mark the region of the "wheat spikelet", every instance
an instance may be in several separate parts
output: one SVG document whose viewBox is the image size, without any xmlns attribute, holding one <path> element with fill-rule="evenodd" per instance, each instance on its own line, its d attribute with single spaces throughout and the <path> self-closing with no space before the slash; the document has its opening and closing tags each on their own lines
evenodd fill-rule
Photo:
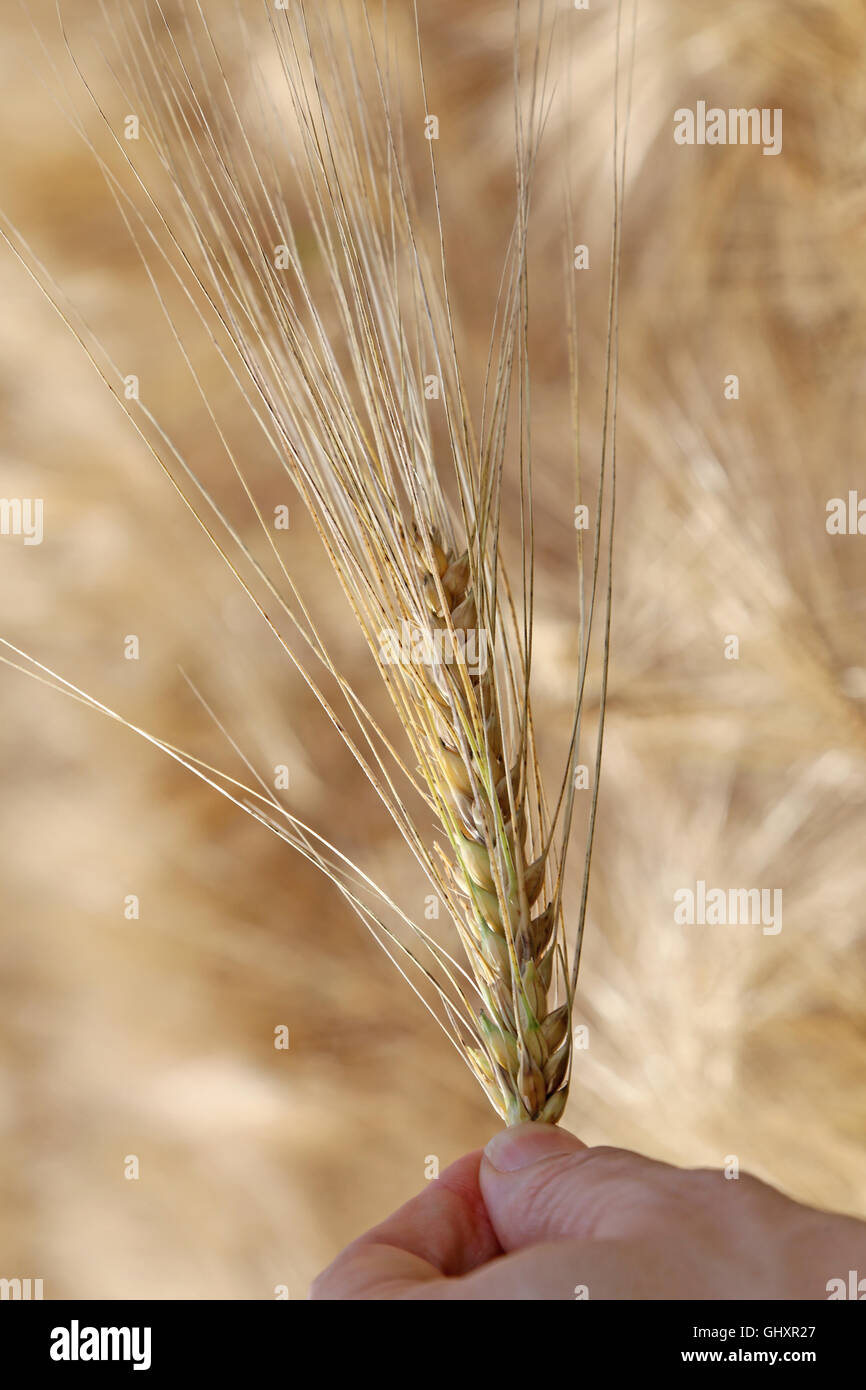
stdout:
<svg viewBox="0 0 866 1390">
<path fill-rule="evenodd" d="M 242 98 L 198 0 L 179 33 L 168 25 L 159 0 L 106 14 L 106 29 L 118 41 L 110 72 L 141 124 L 147 150 L 138 164 L 77 63 L 103 138 L 69 107 L 69 117 L 94 154 L 160 303 L 229 473 L 240 483 L 246 511 L 243 523 L 217 501 L 207 479 L 182 456 L 146 400 L 128 401 L 123 376 L 14 228 L 6 238 L 34 278 L 52 298 L 198 523 L 259 611 L 379 796 L 454 925 L 461 952 L 455 956 L 316 830 L 302 823 L 254 771 L 250 786 L 140 729 L 137 730 L 318 864 L 414 986 L 507 1122 L 560 1119 L 571 1074 L 571 1015 L 585 908 L 603 729 L 604 677 L 577 932 L 570 950 L 563 913 L 563 876 L 574 806 L 572 767 L 578 748 L 591 628 L 606 547 L 608 571 L 603 670 L 606 671 L 611 571 L 602 523 L 614 401 L 613 336 L 608 344 L 608 393 L 587 598 L 578 536 L 579 660 L 573 727 L 551 811 L 544 796 L 531 715 L 533 592 L 532 452 L 530 436 L 527 241 L 536 154 L 548 101 L 548 51 L 536 37 L 525 91 L 519 2 L 515 7 L 516 206 L 498 302 L 480 418 L 472 416 L 457 346 L 432 140 L 429 159 L 436 214 L 437 255 L 426 252 L 404 153 L 409 139 L 366 3 L 354 36 L 344 13 L 332 24 L 329 6 L 266 9 L 266 39 L 280 75 L 276 87 L 259 69 L 260 43 L 239 11 L 240 49 L 248 66 Z M 390 734 L 341 674 L 183 330 L 191 312 L 204 331 L 228 385 L 239 392 L 280 471 L 299 492 L 387 690 L 400 734 Z M 519 582 L 512 582 L 502 517 L 508 457 L 516 456 L 521 555 Z M 92 697 L 7 643 L 12 663 L 114 717 Z M 434 441 L 424 382 L 434 377 L 441 392 L 444 437 Z M 610 323 L 616 322 L 619 195 L 615 191 Z M 418 17 L 418 80 L 428 106 Z M 417 806 L 439 826 L 432 841 Z"/>
</svg>

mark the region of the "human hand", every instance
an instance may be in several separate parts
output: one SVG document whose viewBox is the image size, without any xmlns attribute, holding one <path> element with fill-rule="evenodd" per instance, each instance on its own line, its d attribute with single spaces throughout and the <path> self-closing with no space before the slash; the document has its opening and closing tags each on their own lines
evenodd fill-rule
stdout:
<svg viewBox="0 0 866 1390">
<path fill-rule="evenodd" d="M 866 1268 L 866 1222 L 805 1207 L 749 1175 L 729 1180 L 720 1170 L 682 1170 L 622 1149 L 587 1146 L 565 1130 L 535 1123 L 501 1131 L 481 1150 L 457 1160 L 419 1195 L 345 1249 L 315 1281 L 312 1299 L 450 1300 L 695 1299 L 826 1299 L 828 1281 Z"/>
</svg>

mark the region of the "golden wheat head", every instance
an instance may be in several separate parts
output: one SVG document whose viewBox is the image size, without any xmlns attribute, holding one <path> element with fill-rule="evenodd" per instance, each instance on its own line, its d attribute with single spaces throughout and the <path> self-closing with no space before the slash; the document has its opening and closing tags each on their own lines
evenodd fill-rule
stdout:
<svg viewBox="0 0 866 1390">
<path fill-rule="evenodd" d="M 573 779 L 593 618 L 607 560 L 608 588 L 602 635 L 605 674 L 609 623 L 615 334 L 608 340 L 606 409 L 588 593 L 578 535 L 579 648 L 572 729 L 550 805 L 544 795 L 532 719 L 534 540 L 529 392 L 527 244 L 535 163 L 550 97 L 550 33 L 540 27 L 528 44 L 515 3 L 515 202 L 480 411 L 470 410 L 449 286 L 432 128 L 406 129 L 384 13 L 362 4 L 351 18 L 331 4 L 264 6 L 258 22 L 237 12 L 237 44 L 228 48 L 195 2 L 179 28 L 170 26 L 158 0 L 105 12 L 114 99 L 99 97 L 67 41 L 67 58 L 93 104 L 89 117 L 70 102 L 68 116 L 90 147 L 144 264 L 185 364 L 250 511 L 245 522 L 229 516 L 205 478 L 184 459 L 146 402 L 126 399 L 121 373 L 13 228 L 6 239 L 66 319 L 197 521 L 248 593 L 388 810 L 456 930 L 452 949 L 404 911 L 319 831 L 300 822 L 260 777 L 251 787 L 148 734 L 144 735 L 275 831 L 326 873 L 439 1019 L 505 1122 L 560 1119 L 571 1074 L 572 1009 L 584 916 L 601 747 L 605 678 L 602 683 L 593 793 L 574 932 L 566 931 L 563 875 L 573 813 Z M 232 386 L 244 395 L 252 424 L 304 503 L 381 677 L 397 721 L 391 733 L 344 678 L 315 617 L 315 602 L 272 532 L 240 451 L 222 427 L 219 398 L 206 389 L 183 330 L 191 312 Z M 431 253 L 408 170 L 419 148 L 428 156 L 434 223 Z M 13 648 L 30 672 L 100 709 L 99 702 Z M 610 304 L 613 331 L 618 281 L 619 186 L 616 176 Z M 142 138 L 136 149 L 118 133 L 121 111 L 135 111 Z M 421 24 L 415 12 L 416 79 L 428 110 Z M 250 518 L 265 546 L 264 559 L 247 538 Z M 502 520 L 509 500 L 519 519 L 517 534 Z M 431 424 L 431 394 L 442 414 L 436 431 Z M 565 323 L 574 359 L 574 314 Z"/>
</svg>

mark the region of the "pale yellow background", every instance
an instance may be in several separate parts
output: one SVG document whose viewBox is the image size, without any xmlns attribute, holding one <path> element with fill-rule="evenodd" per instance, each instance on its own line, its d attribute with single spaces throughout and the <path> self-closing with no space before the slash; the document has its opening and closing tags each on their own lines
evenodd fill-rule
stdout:
<svg viewBox="0 0 866 1390">
<path fill-rule="evenodd" d="M 607 747 L 578 1018 L 590 1026 L 590 1048 L 578 1055 L 567 1123 L 588 1141 L 628 1145 L 682 1164 L 722 1165 L 729 1156 L 806 1200 L 865 1214 L 866 806 L 866 537 L 828 537 L 826 500 L 866 486 L 863 458 L 865 16 L 857 3 L 641 1 L 624 259 L 616 597 Z M 44 1278 L 46 1297 L 271 1297 L 278 1283 L 302 1298 L 310 1277 L 350 1238 L 421 1187 L 429 1154 L 444 1164 L 488 1138 L 495 1121 L 459 1060 L 328 885 L 282 845 L 128 732 L 9 671 L 0 671 L 0 736 L 5 792 L 0 809 L 0 1154 L 0 1275 Z M 424 889 L 362 780 L 60 323 L 9 253 L 0 256 L 0 495 L 44 497 L 46 538 L 39 548 L 0 538 L 0 631 L 132 720 L 206 755 L 220 745 L 176 669 L 182 663 L 261 765 L 291 764 L 295 807 L 421 912 Z M 553 760 L 566 727 L 574 636 L 567 397 L 562 366 L 562 168 L 571 167 L 577 231 L 593 257 L 580 292 L 586 459 L 597 458 L 610 202 L 612 5 L 567 17 L 581 28 L 574 82 L 579 139 L 552 123 L 538 175 L 533 261 L 538 548 L 537 713 Z M 123 229 L 88 156 L 24 61 L 41 61 L 15 5 L 0 19 L 1 205 L 122 362 L 133 361 L 168 426 L 203 470 L 196 413 Z M 511 202 L 510 5 L 487 0 L 425 3 L 430 98 L 443 118 L 443 194 L 466 369 L 479 380 Z M 672 140 L 674 109 L 697 102 L 784 108 L 784 151 L 774 160 L 753 149 L 679 149 Z M 673 927 L 672 894 L 700 877 L 715 885 L 783 889 L 784 929 Z M 344 637 L 346 666 L 377 699 L 351 620 L 328 597 L 327 618 Z M 315 592 L 325 563 L 300 523 L 291 562 Z M 74 29 L 82 33 L 98 6 L 76 0 Z M 127 633 L 140 636 L 141 661 L 121 659 Z M 740 401 L 723 399 L 726 374 L 740 376 Z M 140 922 L 122 919 L 128 893 L 141 900 Z M 139 1155 L 140 1181 L 123 1179 L 125 1155 Z M 740 636 L 740 661 L 723 660 L 728 633 Z M 277 1024 L 292 1031 L 288 1053 L 271 1045 Z M 407 82 L 408 119 L 423 113 Z M 50 32 L 53 5 L 33 6 Z"/>
</svg>

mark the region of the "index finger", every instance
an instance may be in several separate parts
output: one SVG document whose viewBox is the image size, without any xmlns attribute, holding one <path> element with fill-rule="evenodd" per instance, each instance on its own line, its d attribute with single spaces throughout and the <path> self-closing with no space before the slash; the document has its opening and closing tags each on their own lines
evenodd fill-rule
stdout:
<svg viewBox="0 0 866 1390">
<path fill-rule="evenodd" d="M 350 1244 L 314 1282 L 309 1295 L 315 1300 L 396 1299 L 408 1296 L 421 1286 L 467 1273 L 502 1253 L 487 1214 L 479 1185 L 480 1149 L 456 1161 L 419 1194 L 382 1222 Z"/>
</svg>

